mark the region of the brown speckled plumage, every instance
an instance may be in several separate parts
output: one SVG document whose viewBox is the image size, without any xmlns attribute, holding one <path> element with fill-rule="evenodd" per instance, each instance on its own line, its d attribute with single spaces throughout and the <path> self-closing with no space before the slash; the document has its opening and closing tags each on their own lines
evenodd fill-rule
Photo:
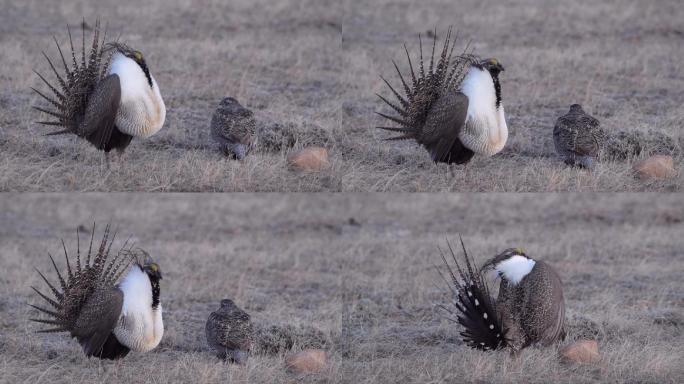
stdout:
<svg viewBox="0 0 684 384">
<path fill-rule="evenodd" d="M 235 99 L 231 97 L 227 97 L 222 100 L 212 117 L 211 124 L 211 136 L 219 145 L 222 151 L 227 155 L 242 160 L 249 152 L 252 145 L 252 139 L 256 130 L 256 123 L 252 113 L 249 109 L 245 108 Z"/>
<path fill-rule="evenodd" d="M 246 363 L 249 354 L 252 347 L 254 332 L 252 323 L 249 315 L 241 309 L 230 299 L 225 299 L 221 301 L 221 307 L 209 315 L 205 328 L 206 336 L 208 344 L 213 348 L 219 358 L 242 364 Z"/>
<path fill-rule="evenodd" d="M 565 337 L 564 327 L 565 315 L 564 299 L 561 280 L 553 268 L 541 260 L 537 260 L 529 274 L 523 278 L 519 284 L 513 285 L 502 277 L 497 300 L 497 311 L 501 315 L 507 346 L 514 350 L 519 350 L 531 344 L 536 343 L 547 346 Z"/>
<path fill-rule="evenodd" d="M 562 159 L 569 165 L 577 165 L 587 168 L 593 168 L 602 148 L 605 144 L 606 136 L 598 120 L 585 112 L 579 104 L 573 104 L 568 113 L 558 118 L 553 130 L 554 144 L 557 152 Z"/>
</svg>

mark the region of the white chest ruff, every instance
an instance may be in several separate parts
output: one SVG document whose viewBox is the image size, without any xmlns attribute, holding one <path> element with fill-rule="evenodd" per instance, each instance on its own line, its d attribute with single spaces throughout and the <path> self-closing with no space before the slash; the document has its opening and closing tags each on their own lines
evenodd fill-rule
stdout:
<svg viewBox="0 0 684 384">
<path fill-rule="evenodd" d="M 145 352 L 152 350 L 160 343 L 164 331 L 161 302 L 156 309 L 152 310 L 152 288 L 149 278 L 138 266 L 134 265 L 122 281 L 119 287 L 124 292 L 124 301 L 118 323 L 114 330 L 114 334 L 119 342 L 134 351 Z"/>
<path fill-rule="evenodd" d="M 499 263 L 495 268 L 496 271 L 502 275 L 509 282 L 514 285 L 516 285 L 526 276 L 532 271 L 536 263 L 534 260 L 522 256 L 516 255 Z"/>
<path fill-rule="evenodd" d="M 487 156 L 491 156 L 501 151 L 507 142 L 508 133 L 503 104 L 496 108 L 496 95 L 493 80 L 488 71 L 472 67 L 463 82 L 462 91 L 469 99 L 468 111 L 465 125 L 458 137 L 464 145 L 476 153 Z"/>
<path fill-rule="evenodd" d="M 149 313 L 131 313 L 127 315 L 122 315 L 117 326 L 113 331 L 118 341 L 132 350 L 138 352 L 147 352 L 158 346 L 163 336 L 164 330 L 162 318 L 162 308 L 160 303 L 157 309 L 153 311 L 150 309 Z"/>
<path fill-rule="evenodd" d="M 121 101 L 115 122 L 119 130 L 134 137 L 146 138 L 158 132 L 162 127 L 165 120 L 166 108 L 155 79 L 150 75 L 152 82 L 152 87 L 150 87 L 147 78 L 139 65 L 129 58 L 118 53 L 113 56 L 110 72 L 119 75 L 121 87 Z"/>
</svg>

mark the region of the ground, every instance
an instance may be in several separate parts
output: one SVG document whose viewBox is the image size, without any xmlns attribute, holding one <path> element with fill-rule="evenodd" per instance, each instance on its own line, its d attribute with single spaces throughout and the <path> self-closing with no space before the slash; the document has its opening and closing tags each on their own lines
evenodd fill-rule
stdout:
<svg viewBox="0 0 684 384">
<path fill-rule="evenodd" d="M 365 195 L 185 195 L 129 194 L 43 195 L 0 196 L 0 253 L 4 270 L 0 283 L 0 382 L 196 382 L 388 382 L 567 382 L 676 383 L 684 380 L 684 297 L 682 291 L 684 211 L 677 196 L 663 195 Z M 94 220 L 98 222 L 97 237 L 108 221 L 120 228 L 116 248 L 128 237 L 156 258 L 163 272 L 161 293 L 166 331 L 160 346 L 149 354 L 133 353 L 118 363 L 86 359 L 75 341 L 63 334 L 35 334 L 39 326 L 26 321 L 37 313 L 25 304 L 40 300 L 29 286 L 44 287 L 34 268 L 53 274 L 47 253 L 55 254 L 58 265 L 64 267 L 60 237 L 74 253 L 77 227 L 83 243 Z M 597 339 L 603 359 L 598 365 L 570 366 L 559 363 L 556 347 L 525 349 L 517 359 L 504 351 L 484 353 L 462 345 L 458 330 L 435 305 L 447 301 L 447 289 L 433 266 L 440 266 L 439 248 L 445 249 L 447 240 L 456 242 L 461 234 L 471 255 L 480 261 L 508 247 L 524 247 L 529 255 L 546 261 L 557 269 L 564 283 L 568 336 L 561 346 L 581 337 Z M 328 365 L 322 373 L 302 377 L 284 371 L 283 355 L 253 355 L 245 368 L 219 362 L 209 351 L 204 336 L 205 319 L 223 298 L 233 298 L 260 326 L 276 324 L 315 327 L 327 336 Z"/>
<path fill-rule="evenodd" d="M 630 167 L 638 159 L 663 150 L 648 147 L 646 153 L 615 161 L 606 159 L 592 172 L 567 167 L 554 156 L 551 131 L 555 120 L 577 101 L 601 121 L 611 136 L 622 131 L 664 136 L 672 144 L 666 151 L 674 154 L 676 170 L 681 168 L 684 114 L 684 77 L 679 69 L 683 54 L 681 21 L 684 15 L 678 0 L 665 0 L 655 3 L 631 0 L 544 2 L 537 0 L 488 1 L 470 0 L 390 1 L 386 0 L 308 1 L 204 1 L 200 3 L 181 0 L 134 2 L 128 0 L 84 2 L 71 0 L 56 2 L 46 1 L 2 2 L 0 50 L 0 191 L 583 191 L 670 191 L 683 189 L 684 173 L 662 182 L 636 179 Z M 417 56 L 417 35 L 436 28 L 439 38 L 451 24 L 461 32 L 460 48 L 469 39 L 478 54 L 498 57 L 506 69 L 501 78 L 510 138 L 503 152 L 491 158 L 476 157 L 468 166 L 449 167 L 432 163 L 426 151 L 411 142 L 384 142 L 389 135 L 373 128 L 382 121 L 374 112 L 387 110 L 374 93 L 390 96 L 379 75 L 398 83 L 390 60 L 395 59 L 402 70 L 407 70 L 402 44 L 406 42 L 413 56 Z M 101 153 L 71 137 L 45 137 L 46 128 L 33 122 L 44 118 L 30 107 L 41 101 L 28 87 L 44 87 L 31 70 L 50 71 L 40 52 L 56 57 L 52 34 L 64 45 L 67 23 L 77 28 L 84 17 L 91 26 L 97 16 L 110 25 L 110 32 L 143 52 L 160 87 L 168 110 L 164 129 L 149 139 L 135 140 L 122 159 L 107 167 Z M 266 137 L 275 123 L 291 131 L 287 145 L 274 148 L 263 143 L 242 162 L 228 159 L 210 145 L 209 124 L 213 110 L 225 96 L 233 96 L 256 113 Z M 287 168 L 286 155 L 307 145 L 324 145 L 330 152 L 330 167 L 320 172 L 294 172 Z"/>
</svg>

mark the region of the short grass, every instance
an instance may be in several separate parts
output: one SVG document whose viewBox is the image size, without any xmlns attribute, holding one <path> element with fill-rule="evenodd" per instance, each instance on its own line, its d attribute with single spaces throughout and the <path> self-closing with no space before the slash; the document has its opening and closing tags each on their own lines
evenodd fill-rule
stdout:
<svg viewBox="0 0 684 384">
<path fill-rule="evenodd" d="M 4 270 L 0 282 L 0 382 L 65 383 L 98 382 L 255 382 L 434 383 L 441 382 L 678 383 L 684 379 L 684 296 L 682 292 L 684 209 L 678 196 L 644 195 L 327 195 L 252 196 L 128 194 L 70 196 L 53 194 L 0 197 L 0 258 Z M 166 331 L 160 346 L 150 354 L 132 353 L 119 363 L 85 359 L 77 343 L 64 334 L 35 334 L 39 327 L 26 321 L 37 313 L 25 304 L 39 301 L 29 287 L 43 285 L 33 267 L 46 272 L 51 268 L 47 252 L 60 257 L 62 237 L 73 251 L 77 226 L 88 228 L 95 219 L 101 227 L 109 220 L 119 226 L 119 243 L 129 237 L 155 257 L 163 270 L 162 299 Z M 461 233 L 471 254 L 481 261 L 506 247 L 523 246 L 529 254 L 552 264 L 563 278 L 567 309 L 568 339 L 562 345 L 579 338 L 596 338 L 603 358 L 599 365 L 565 366 L 557 360 L 557 347 L 525 349 L 516 360 L 505 351 L 484 353 L 462 345 L 457 328 L 434 305 L 447 299 L 445 286 L 432 266 L 441 264 L 438 249 Z M 261 325 L 275 324 L 314 327 L 327 335 L 328 366 L 322 373 L 299 377 L 284 370 L 283 355 L 253 355 L 245 368 L 221 363 L 209 351 L 204 338 L 204 324 L 209 313 L 226 297 L 234 298 Z"/>
</svg>

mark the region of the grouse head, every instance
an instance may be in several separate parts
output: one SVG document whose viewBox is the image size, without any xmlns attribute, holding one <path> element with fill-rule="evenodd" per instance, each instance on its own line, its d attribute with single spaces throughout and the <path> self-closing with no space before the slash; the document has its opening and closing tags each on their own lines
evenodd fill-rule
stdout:
<svg viewBox="0 0 684 384">
<path fill-rule="evenodd" d="M 235 307 L 235 303 L 230 299 L 224 299 L 220 301 L 221 308 L 226 308 L 226 309 Z"/>
<path fill-rule="evenodd" d="M 132 60 L 141 68 L 145 75 L 148 81 L 149 86 L 152 87 L 152 81 L 148 67 L 141 51 L 132 48 L 125 44 L 117 42 L 112 43 L 108 43 L 108 48 L 115 51 Z"/>
<path fill-rule="evenodd" d="M 225 97 L 220 103 L 218 109 L 227 113 L 233 116 L 242 117 L 248 118 L 253 116 L 253 112 L 246 108 L 241 105 L 238 100 L 232 97 Z"/>
<path fill-rule="evenodd" d="M 233 97 L 226 97 L 221 100 L 220 105 L 222 107 L 230 106 L 235 105 L 240 105 L 240 103 Z"/>
<path fill-rule="evenodd" d="M 142 270 L 148 275 L 151 281 L 160 280 L 162 279 L 162 275 L 161 270 L 158 264 L 153 262 L 152 263 L 146 264 L 142 266 Z"/>
<path fill-rule="evenodd" d="M 498 77 L 499 73 L 505 70 L 504 69 L 504 68 L 499 61 L 495 58 L 490 58 L 481 61 L 480 64 L 483 68 L 487 70 L 491 73 L 492 77 Z"/>
<path fill-rule="evenodd" d="M 144 272 L 146 273 L 152 282 L 158 281 L 162 279 L 162 273 L 160 267 L 148 253 L 143 250 L 139 249 L 133 252 L 135 257 L 137 266 Z"/>
<path fill-rule="evenodd" d="M 579 104 L 571 104 L 569 112 L 572 113 L 584 113 L 582 106 Z"/>
</svg>

